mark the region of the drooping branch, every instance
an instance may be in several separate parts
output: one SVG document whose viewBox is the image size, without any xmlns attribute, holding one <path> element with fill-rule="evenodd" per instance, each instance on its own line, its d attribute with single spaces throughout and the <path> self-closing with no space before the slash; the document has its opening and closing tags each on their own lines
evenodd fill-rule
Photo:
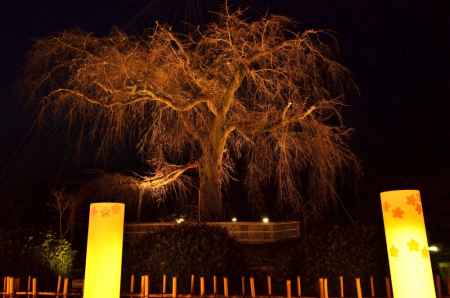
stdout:
<svg viewBox="0 0 450 298">
<path fill-rule="evenodd" d="M 76 90 L 64 89 L 61 88 L 51 92 L 48 96 L 49 97 L 55 96 L 59 93 L 65 93 L 76 96 L 80 99 L 85 101 L 93 105 L 96 105 L 105 108 L 112 108 L 120 106 L 122 107 L 127 106 L 138 104 L 144 102 L 150 102 L 152 101 L 161 103 L 166 106 L 178 112 L 184 112 L 188 111 L 192 109 L 196 106 L 202 103 L 207 103 L 209 99 L 200 99 L 190 100 L 185 103 L 181 104 L 176 104 L 169 98 L 157 95 L 153 92 L 149 90 L 143 90 L 136 92 L 137 97 L 126 101 L 120 102 L 104 103 L 98 100 L 92 98 Z"/>
<path fill-rule="evenodd" d="M 138 175 L 141 180 L 139 183 L 140 187 L 146 190 L 155 191 L 164 188 L 177 181 L 181 175 L 182 175 L 187 171 L 198 167 L 197 163 L 189 163 L 191 164 L 181 166 L 179 165 L 167 165 L 164 167 L 157 170 L 153 175 L 146 177 Z"/>
</svg>

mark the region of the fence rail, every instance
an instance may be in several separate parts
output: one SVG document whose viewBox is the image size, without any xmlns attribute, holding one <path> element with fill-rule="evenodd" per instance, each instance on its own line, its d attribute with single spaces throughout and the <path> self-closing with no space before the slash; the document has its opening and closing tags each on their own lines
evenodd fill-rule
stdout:
<svg viewBox="0 0 450 298">
<path fill-rule="evenodd" d="M 317 292 L 317 296 L 308 296 L 303 294 L 302 289 L 302 281 L 300 275 L 293 279 L 286 279 L 284 286 L 284 295 L 273 295 L 272 286 L 272 278 L 270 275 L 266 276 L 265 294 L 257 294 L 255 281 L 254 277 L 241 276 L 240 293 L 236 295 L 230 295 L 228 278 L 223 276 L 220 280 L 222 292 L 218 291 L 219 278 L 216 276 L 212 276 L 211 287 L 211 293 L 206 293 L 206 277 L 191 275 L 190 280 L 190 293 L 178 293 L 177 281 L 177 277 L 172 277 L 171 293 L 167 291 L 167 275 L 163 275 L 162 282 L 161 293 L 151 293 L 150 280 L 150 275 L 139 275 L 140 279 L 140 283 L 137 287 L 137 275 L 132 274 L 129 279 L 128 287 L 127 291 L 121 294 L 121 297 L 152 298 L 241 298 L 245 297 L 250 298 L 356 298 L 376 298 L 380 297 L 393 298 L 391 284 L 389 277 L 384 277 L 384 294 L 376 293 L 375 280 L 372 275 L 363 287 L 361 279 L 358 276 L 351 281 L 346 281 L 353 283 L 354 290 L 351 294 L 345 292 L 344 276 L 338 276 L 338 283 L 337 296 L 333 296 L 329 295 L 329 289 L 328 278 L 319 278 L 316 285 Z M 30 298 L 34 298 L 46 296 L 63 298 L 72 297 L 82 297 L 82 281 L 78 280 L 72 280 L 72 289 L 70 286 L 71 282 L 69 278 L 58 276 L 55 289 L 54 291 L 38 291 L 38 281 L 36 277 L 29 276 L 24 279 L 6 275 L 3 279 L 3 289 L 0 293 L 1 297 L 5 298 L 25 296 Z M 440 276 L 436 274 L 435 282 L 437 298 L 450 298 L 450 277 L 445 280 L 446 288 L 446 295 L 444 296 L 442 288 L 442 282 Z M 26 281 L 26 285 L 21 284 L 22 281 Z M 198 284 L 198 291 L 195 290 Z M 110 298 L 108 297 L 98 297 L 101 298 Z"/>
</svg>

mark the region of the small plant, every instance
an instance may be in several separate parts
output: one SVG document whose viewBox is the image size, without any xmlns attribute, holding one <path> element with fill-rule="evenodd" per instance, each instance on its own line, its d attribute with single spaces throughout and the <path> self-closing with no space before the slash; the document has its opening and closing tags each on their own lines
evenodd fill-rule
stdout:
<svg viewBox="0 0 450 298">
<path fill-rule="evenodd" d="M 72 249 L 71 243 L 64 239 L 60 238 L 56 238 L 53 233 L 50 232 L 45 235 L 43 242 L 39 246 L 39 255 L 42 265 L 55 275 L 60 275 L 65 276 L 70 275 L 72 268 L 73 263 L 76 253 L 76 251 Z"/>
</svg>

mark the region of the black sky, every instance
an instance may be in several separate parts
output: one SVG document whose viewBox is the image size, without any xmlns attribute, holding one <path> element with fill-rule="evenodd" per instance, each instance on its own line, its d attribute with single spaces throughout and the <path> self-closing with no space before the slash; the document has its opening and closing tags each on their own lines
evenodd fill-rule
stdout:
<svg viewBox="0 0 450 298">
<path fill-rule="evenodd" d="M 398 187 L 419 187 L 429 202 L 424 205 L 431 210 L 450 210 L 450 192 L 447 185 L 450 181 L 450 78 L 449 73 L 450 41 L 450 8 L 444 0 L 440 3 L 427 1 L 397 0 L 313 0 L 230 1 L 232 6 L 238 3 L 250 7 L 249 14 L 269 12 L 289 16 L 298 21 L 300 27 L 326 28 L 335 31 L 342 48 L 342 62 L 350 68 L 360 89 L 360 96 L 350 98 L 346 114 L 347 123 L 356 130 L 351 145 L 362 161 L 366 177 L 361 182 L 360 206 L 366 210 L 377 206 L 377 191 Z M 0 124 L 2 165 L 9 165 L 15 162 L 16 155 L 30 126 L 30 122 L 17 100 L 16 82 L 20 79 L 24 61 L 24 56 L 34 40 L 62 30 L 76 27 L 98 34 L 107 34 L 113 25 L 135 33 L 157 18 L 180 27 L 184 18 L 193 23 L 204 22 L 210 15 L 207 11 L 220 9 L 222 1 L 198 0 L 59 1 L 54 3 L 47 0 L 39 1 L 24 1 L 16 0 L 1 4 L 0 28 L 1 44 L 1 63 L 0 76 L 2 103 Z M 38 155 L 52 148 L 31 148 L 33 159 L 47 158 L 48 154 Z M 43 162 L 22 165 L 26 167 L 39 167 Z"/>
</svg>

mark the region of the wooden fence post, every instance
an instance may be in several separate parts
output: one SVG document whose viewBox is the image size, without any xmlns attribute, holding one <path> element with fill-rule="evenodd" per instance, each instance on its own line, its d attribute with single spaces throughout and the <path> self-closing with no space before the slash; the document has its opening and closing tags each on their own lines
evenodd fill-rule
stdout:
<svg viewBox="0 0 450 298">
<path fill-rule="evenodd" d="M 355 278 L 356 287 L 357 297 L 358 298 L 363 298 L 362 295 L 362 291 L 360 278 Z"/>
<path fill-rule="evenodd" d="M 286 294 L 287 298 L 291 298 L 292 297 L 291 284 L 291 280 L 287 279 L 289 280 L 286 280 Z"/>
<path fill-rule="evenodd" d="M 340 296 L 338 297 L 343 298 L 345 297 L 344 294 L 344 280 L 342 275 L 340 276 L 339 277 L 339 294 Z"/>
<path fill-rule="evenodd" d="M 16 278 L 13 276 L 11 276 L 10 279 L 10 293 L 11 297 L 14 297 L 14 295 L 18 288 L 16 286 Z"/>
<path fill-rule="evenodd" d="M 175 298 L 177 297 L 177 277 L 173 276 L 175 277 L 172 277 L 172 297 Z"/>
<path fill-rule="evenodd" d="M 142 297 L 148 297 L 149 293 L 149 276 L 147 275 L 142 275 L 141 278 L 141 292 L 140 292 Z"/>
<path fill-rule="evenodd" d="M 255 289 L 254 277 L 252 275 L 250 278 L 250 287 L 251 297 L 254 298 L 256 296 Z"/>
<path fill-rule="evenodd" d="M 301 280 L 300 276 L 297 276 L 296 280 L 297 292 L 297 296 L 300 297 L 302 296 L 301 285 Z"/>
<path fill-rule="evenodd" d="M 216 275 L 213 275 L 213 295 L 216 296 L 217 294 L 217 279 Z"/>
<path fill-rule="evenodd" d="M 165 273 L 163 276 L 163 280 L 162 293 L 163 295 L 166 294 L 167 278 Z"/>
<path fill-rule="evenodd" d="M 205 281 L 203 276 L 201 276 L 200 279 L 200 295 L 201 297 L 205 296 Z"/>
<path fill-rule="evenodd" d="M 272 296 L 272 287 L 271 276 L 269 275 L 267 275 L 267 292 L 269 297 Z"/>
<path fill-rule="evenodd" d="M 324 291 L 323 282 L 323 278 L 319 278 L 319 284 L 318 282 L 319 288 L 319 298 L 324 298 Z"/>
<path fill-rule="evenodd" d="M 32 277 L 29 275 L 28 274 L 27 281 L 27 297 L 29 297 L 29 293 L 31 292 L 32 284 Z"/>
<path fill-rule="evenodd" d="M 66 298 L 68 296 L 69 284 L 69 278 L 65 277 L 67 278 L 64 278 L 63 287 L 63 297 Z"/>
<path fill-rule="evenodd" d="M 329 298 L 328 291 L 328 282 L 327 278 L 324 278 L 323 281 L 324 294 L 324 298 Z"/>
<path fill-rule="evenodd" d="M 227 277 L 223 277 L 223 283 L 224 293 L 224 297 L 229 297 L 228 284 L 228 279 Z"/>
<path fill-rule="evenodd" d="M 370 279 L 370 285 L 371 297 L 374 298 L 376 297 L 375 290 L 375 285 L 374 278 L 371 274 Z"/>
<path fill-rule="evenodd" d="M 195 291 L 195 275 L 193 274 L 191 274 L 190 287 L 190 294 L 193 295 L 194 295 Z"/>
<path fill-rule="evenodd" d="M 37 297 L 37 292 L 38 294 L 37 287 L 37 278 L 32 278 L 32 294 L 33 298 Z"/>
<path fill-rule="evenodd" d="M 440 275 L 438 274 L 435 275 L 436 290 L 437 298 L 442 298 L 442 293 L 441 282 Z"/>
<path fill-rule="evenodd" d="M 391 286 L 390 279 L 389 277 L 385 277 L 385 281 L 386 295 L 387 298 L 392 298 L 392 290 Z"/>
<path fill-rule="evenodd" d="M 11 285 L 10 280 L 10 276 L 7 276 L 6 279 L 6 292 L 5 290 L 6 295 L 9 295 L 11 290 L 10 289 Z"/>
<path fill-rule="evenodd" d="M 245 276 L 241 276 L 241 293 L 244 298 L 246 290 L 245 287 Z"/>
<path fill-rule="evenodd" d="M 135 288 L 135 275 L 133 274 L 131 274 L 130 279 L 130 294 L 134 294 Z"/>
<path fill-rule="evenodd" d="M 144 297 L 145 295 L 145 276 L 143 275 L 141 275 L 140 291 L 140 296 Z"/>
<path fill-rule="evenodd" d="M 58 295 L 60 293 L 61 289 L 62 278 L 61 275 L 58 275 L 57 280 L 56 294 Z"/>
</svg>

